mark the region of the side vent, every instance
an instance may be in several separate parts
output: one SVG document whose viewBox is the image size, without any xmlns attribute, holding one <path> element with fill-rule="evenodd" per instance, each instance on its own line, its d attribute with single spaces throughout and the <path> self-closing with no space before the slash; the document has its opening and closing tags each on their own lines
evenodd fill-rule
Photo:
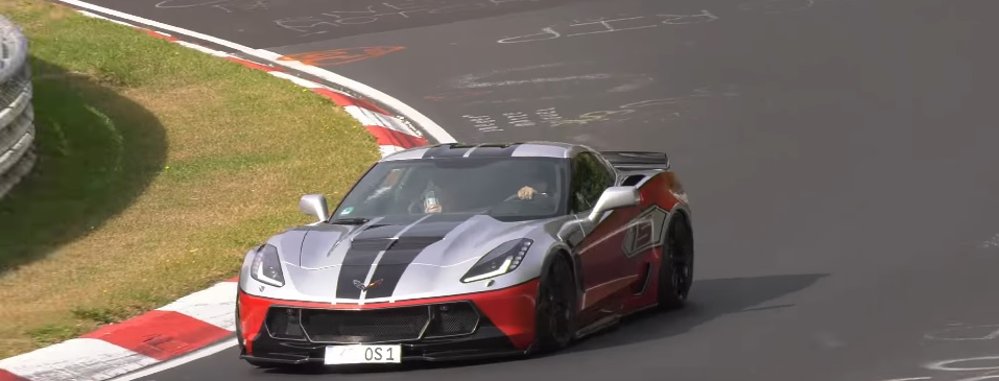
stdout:
<svg viewBox="0 0 999 381">
<path fill-rule="evenodd" d="M 643 179 L 647 176 L 639 174 L 635 174 L 637 175 L 631 175 L 625 178 L 626 179 L 622 182 L 622 186 L 633 186 L 637 184 L 643 180 Z"/>
</svg>

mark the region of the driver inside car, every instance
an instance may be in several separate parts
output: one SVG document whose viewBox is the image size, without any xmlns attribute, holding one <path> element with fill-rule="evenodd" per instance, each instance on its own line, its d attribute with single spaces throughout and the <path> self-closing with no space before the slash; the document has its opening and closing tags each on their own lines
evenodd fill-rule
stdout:
<svg viewBox="0 0 999 381">
<path fill-rule="evenodd" d="M 430 182 L 427 188 L 422 194 L 423 213 L 441 213 L 446 209 L 445 205 L 449 203 L 449 195 L 456 190 L 462 180 L 438 177 Z M 522 178 L 526 177 L 525 185 L 518 189 L 517 192 L 506 199 L 533 200 L 538 196 L 551 197 L 548 193 L 549 189 L 549 182 L 543 171 L 535 168 L 530 168 L 524 176 L 517 176 Z M 439 183 L 441 186 L 434 185 Z"/>
<path fill-rule="evenodd" d="M 516 195 L 519 200 L 530 200 L 534 199 L 535 195 L 550 197 L 548 193 L 550 190 L 550 179 L 541 168 L 533 167 L 529 169 L 525 175 L 527 185 L 525 185 L 517 191 Z"/>
<path fill-rule="evenodd" d="M 526 185 L 521 188 L 517 193 L 517 197 L 521 200 L 528 200 L 533 199 L 536 194 L 544 196 L 550 196 L 546 193 L 547 189 L 547 182 L 539 180 L 538 181 L 532 182 L 531 185 Z"/>
</svg>

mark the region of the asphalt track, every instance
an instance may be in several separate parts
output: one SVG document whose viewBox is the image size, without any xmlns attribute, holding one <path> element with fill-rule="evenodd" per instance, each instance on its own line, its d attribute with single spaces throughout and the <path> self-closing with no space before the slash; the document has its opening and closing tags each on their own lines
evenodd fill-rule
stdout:
<svg viewBox="0 0 999 381">
<path fill-rule="evenodd" d="M 928 380 L 999 379 L 999 302 L 999 131 L 997 121 L 999 2 L 992 0 L 613 0 L 599 1 L 441 0 L 335 1 L 313 0 L 99 0 L 97 4 L 305 60 L 373 86 L 404 101 L 446 128 L 457 140 L 469 142 L 548 139 L 585 143 L 596 148 L 668 150 L 692 197 L 697 245 L 697 276 L 690 308 L 676 313 L 639 315 L 615 330 L 587 340 L 562 353 L 536 359 L 368 370 L 290 374 L 256 369 L 238 360 L 235 348 L 144 378 L 148 380 L 289 380 L 325 378 L 351 380 L 530 379 L 593 380 L 835 380 L 876 381 L 897 378 Z M 992 356 L 972 361 L 939 362 Z"/>
</svg>

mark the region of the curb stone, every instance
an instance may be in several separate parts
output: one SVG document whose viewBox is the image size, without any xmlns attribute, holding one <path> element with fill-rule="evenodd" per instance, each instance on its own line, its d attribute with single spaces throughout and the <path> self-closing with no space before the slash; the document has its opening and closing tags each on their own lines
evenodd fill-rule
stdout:
<svg viewBox="0 0 999 381">
<path fill-rule="evenodd" d="M 181 298 L 167 305 L 119 323 L 105 326 L 79 337 L 23 354 L 0 360 L 0 381 L 37 381 L 46 380 L 103 381 L 173 359 L 222 341 L 233 336 L 236 328 L 234 318 L 237 278 L 232 278 Z M 299 77 L 279 68 L 223 51 L 186 41 L 169 34 L 81 10 L 76 10 L 86 16 L 105 20 L 135 28 L 153 37 L 168 41 L 291 81 L 328 99 L 359 121 L 375 139 L 383 156 L 402 150 L 429 144 L 429 140 L 403 118 L 374 103 L 352 95 L 346 91 Z"/>
<path fill-rule="evenodd" d="M 288 80 L 328 99 L 343 109 L 361 123 L 376 140 L 383 156 L 398 151 L 428 144 L 429 140 L 418 130 L 403 118 L 372 102 L 350 94 L 348 89 L 339 89 L 297 76 L 281 68 L 231 53 L 183 40 L 171 34 L 138 26 L 83 10 L 78 10 L 82 15 L 105 20 L 140 30 L 152 37 L 168 41 L 237 63 L 249 68 L 266 72 L 276 77 Z"/>
</svg>

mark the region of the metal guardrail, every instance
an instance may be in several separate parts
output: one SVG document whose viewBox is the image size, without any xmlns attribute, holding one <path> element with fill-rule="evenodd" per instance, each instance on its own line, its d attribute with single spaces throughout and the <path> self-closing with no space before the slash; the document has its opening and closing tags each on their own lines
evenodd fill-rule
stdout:
<svg viewBox="0 0 999 381">
<path fill-rule="evenodd" d="M 27 39 L 14 24 L 0 15 L 0 198 L 6 195 L 32 168 L 36 159 L 33 144 L 35 133 L 33 108 L 31 104 L 32 92 L 30 66 L 27 59 L 28 49 Z"/>
</svg>

